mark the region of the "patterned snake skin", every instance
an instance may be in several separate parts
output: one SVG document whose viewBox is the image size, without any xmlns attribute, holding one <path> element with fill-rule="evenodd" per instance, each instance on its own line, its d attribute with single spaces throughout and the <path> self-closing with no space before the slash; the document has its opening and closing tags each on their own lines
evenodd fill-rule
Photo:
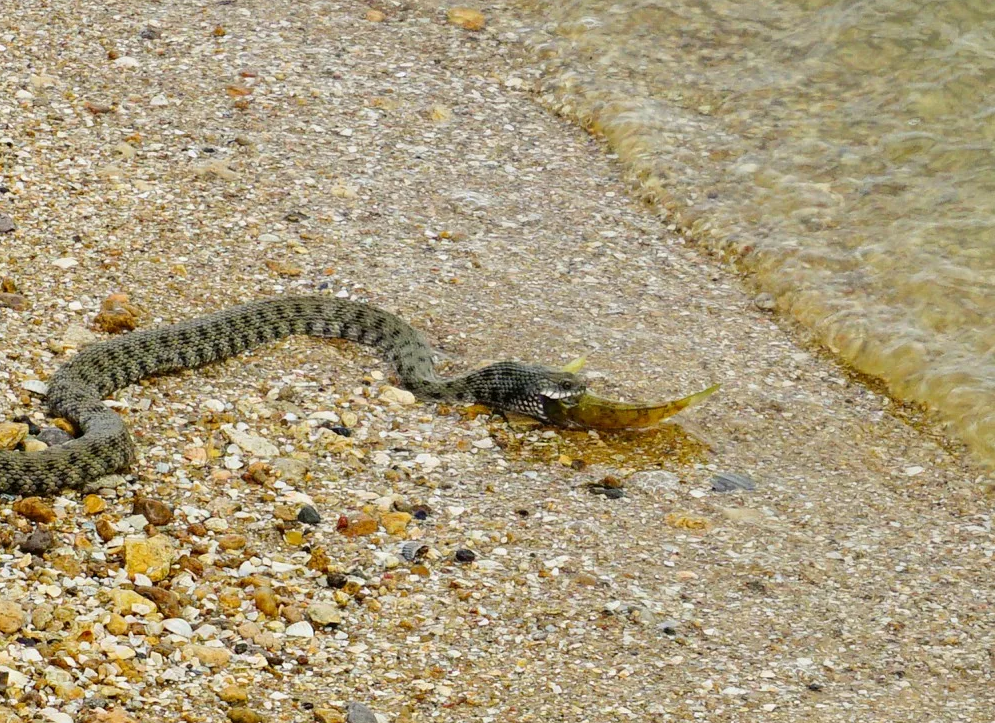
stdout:
<svg viewBox="0 0 995 723">
<path fill-rule="evenodd" d="M 0 492 L 27 495 L 53 495 L 63 488 L 80 488 L 95 478 L 127 468 L 135 459 L 135 449 L 122 419 L 100 401 L 113 391 L 150 376 L 196 367 L 227 358 L 263 343 L 295 334 L 347 339 L 378 348 L 394 366 L 403 385 L 422 400 L 476 402 L 497 410 L 517 412 L 549 422 L 544 410 L 548 400 L 574 399 L 584 392 L 584 383 L 573 374 L 515 362 L 502 362 L 445 380 L 435 375 L 432 350 L 417 331 L 395 315 L 367 304 L 323 296 L 288 296 L 255 301 L 173 325 L 135 332 L 88 346 L 54 373 L 49 383 L 47 402 L 51 414 L 69 419 L 83 432 L 81 437 L 39 452 L 0 452 Z"/>
</svg>

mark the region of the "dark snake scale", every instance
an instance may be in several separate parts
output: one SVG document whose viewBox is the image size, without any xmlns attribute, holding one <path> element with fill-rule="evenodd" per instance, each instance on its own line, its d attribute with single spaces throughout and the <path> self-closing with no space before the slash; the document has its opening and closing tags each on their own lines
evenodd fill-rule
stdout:
<svg viewBox="0 0 995 723">
<path fill-rule="evenodd" d="M 364 303 L 317 295 L 277 297 L 251 302 L 172 325 L 134 332 L 86 347 L 53 374 L 48 384 L 47 405 L 52 415 L 67 418 L 81 430 L 81 437 L 38 452 L 0 452 L 0 492 L 24 495 L 52 495 L 65 488 L 80 488 L 96 478 L 128 468 L 135 458 L 135 448 L 121 417 L 101 402 L 114 391 L 147 377 L 187 369 L 226 359 L 261 344 L 295 334 L 348 339 L 377 348 L 394 367 L 404 387 L 427 401 L 476 402 L 496 410 L 520 413 L 549 422 L 545 409 L 549 401 L 579 398 L 584 392 L 584 384 L 576 375 L 518 362 L 501 362 L 448 379 L 436 376 L 431 348 L 414 328 L 392 313 Z"/>
</svg>

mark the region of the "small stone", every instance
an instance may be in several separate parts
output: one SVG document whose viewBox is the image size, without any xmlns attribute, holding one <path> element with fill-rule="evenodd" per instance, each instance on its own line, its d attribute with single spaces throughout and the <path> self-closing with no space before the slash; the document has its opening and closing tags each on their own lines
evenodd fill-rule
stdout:
<svg viewBox="0 0 995 723">
<path fill-rule="evenodd" d="M 124 541 L 124 556 L 127 573 L 132 578 L 138 574 L 145 574 L 154 582 L 162 581 L 168 575 L 169 569 L 175 559 L 176 554 L 172 544 L 168 538 L 163 535 L 157 535 L 151 538 L 129 538 Z"/>
<path fill-rule="evenodd" d="M 109 296 L 102 302 L 100 311 L 94 319 L 94 325 L 99 329 L 108 333 L 119 333 L 133 330 L 137 327 L 138 319 L 141 313 L 137 307 L 130 303 L 129 298 L 126 294 L 117 293 Z"/>
<path fill-rule="evenodd" d="M 277 457 L 279 454 L 279 449 L 269 441 L 260 437 L 236 429 L 233 425 L 227 424 L 221 427 L 221 431 L 231 442 L 235 444 L 245 452 L 255 456 L 264 457 Z"/>
<path fill-rule="evenodd" d="M 262 715 L 247 707 L 235 707 L 228 711 L 228 719 L 233 723 L 262 723 L 265 719 Z"/>
<path fill-rule="evenodd" d="M 755 482 L 750 478 L 741 474 L 729 472 L 722 472 L 713 477 L 712 482 L 712 491 L 727 492 L 737 490 L 754 490 L 756 486 Z"/>
<path fill-rule="evenodd" d="M 470 8 L 458 7 L 449 9 L 447 15 L 447 19 L 449 23 L 470 31 L 480 31 L 485 27 L 486 21 L 485 16 L 480 11 Z"/>
<path fill-rule="evenodd" d="M 4 422 L 0 424 L 0 450 L 13 450 L 26 438 L 29 432 L 29 427 L 27 424 L 12 422 Z"/>
<path fill-rule="evenodd" d="M 218 546 L 225 550 L 235 550 L 244 548 L 248 542 L 245 536 L 237 534 L 226 534 L 217 538 Z"/>
<path fill-rule="evenodd" d="M 331 565 L 330 559 L 323 547 L 317 546 L 312 548 L 311 555 L 307 563 L 307 568 L 321 572 L 327 572 Z"/>
<path fill-rule="evenodd" d="M 378 719 L 373 711 L 362 703 L 354 702 L 350 702 L 347 706 L 347 715 L 346 717 L 347 723 L 378 723 Z"/>
<path fill-rule="evenodd" d="M 158 609 L 165 617 L 174 618 L 179 617 L 182 611 L 182 604 L 178 594 L 170 590 L 156 586 L 138 585 L 135 589 L 141 596 L 154 603 Z"/>
<path fill-rule="evenodd" d="M 74 258 L 70 257 L 63 257 L 52 261 L 52 264 L 56 266 L 61 269 L 66 270 L 75 266 L 78 265 L 78 261 Z"/>
<path fill-rule="evenodd" d="M 386 20 L 386 16 L 383 12 L 373 9 L 369 9 L 365 15 L 365 19 L 370 22 L 377 23 L 382 22 Z"/>
<path fill-rule="evenodd" d="M 753 300 L 754 306 L 761 311 L 772 312 L 776 310 L 776 298 L 771 294 L 766 292 L 757 295 Z"/>
<path fill-rule="evenodd" d="M 14 503 L 13 508 L 14 512 L 36 523 L 48 524 L 54 522 L 57 518 L 56 512 L 39 497 L 28 497 L 20 500 Z"/>
<path fill-rule="evenodd" d="M 185 620 L 181 618 L 168 618 L 162 622 L 163 628 L 172 633 L 189 639 L 193 637 L 193 631 L 191 625 Z"/>
<path fill-rule="evenodd" d="M 314 629 L 307 621 L 300 621 L 288 626 L 285 631 L 287 635 L 293 637 L 310 638 L 314 637 Z"/>
<path fill-rule="evenodd" d="M 22 607 L 17 602 L 0 599 L 0 633 L 7 635 L 18 632 L 24 624 L 26 617 Z"/>
<path fill-rule="evenodd" d="M 289 530 L 284 533 L 284 541 L 293 546 L 299 546 L 303 544 L 304 540 L 304 533 L 300 530 L 295 529 L 293 530 Z"/>
<path fill-rule="evenodd" d="M 342 618 L 337 605 L 321 602 L 314 602 L 307 609 L 307 615 L 310 620 L 319 626 L 336 625 L 341 624 Z"/>
<path fill-rule="evenodd" d="M 341 517 L 337 528 L 345 537 L 355 537 L 371 535 L 377 531 L 379 526 L 377 522 L 370 516 L 361 513 L 351 518 Z"/>
<path fill-rule="evenodd" d="M 15 225 L 11 217 L 7 215 L 0 214 L 0 233 L 9 233 L 15 231 Z"/>
<path fill-rule="evenodd" d="M 222 667 L 228 664 L 232 653 L 225 648 L 198 644 L 186 644 L 181 650 L 181 654 L 184 660 L 198 659 L 202 665 L 209 667 Z"/>
<path fill-rule="evenodd" d="M 279 605 L 273 589 L 264 585 L 255 590 L 253 597 L 254 603 L 257 609 L 269 617 L 275 618 L 279 610 Z"/>
<path fill-rule="evenodd" d="M 87 344 L 95 342 L 98 338 L 96 334 L 82 325 L 71 324 L 66 328 L 59 342 L 63 347 L 74 348 L 79 348 Z"/>
<path fill-rule="evenodd" d="M 301 481 L 305 478 L 308 468 L 306 463 L 300 460 L 284 457 L 280 457 L 273 460 L 272 465 L 273 470 L 279 473 L 281 478 L 288 481 Z"/>
<path fill-rule="evenodd" d="M 248 699 L 248 694 L 245 688 L 237 685 L 228 685 L 219 692 L 219 696 L 223 702 L 231 704 L 234 703 L 245 703 Z"/>
<path fill-rule="evenodd" d="M 408 523 L 412 518 L 411 514 L 404 512 L 394 512 L 383 515 L 381 519 L 381 523 L 388 534 L 395 535 L 400 535 L 404 533 Z"/>
<path fill-rule="evenodd" d="M 45 528 L 37 528 L 18 542 L 18 547 L 24 552 L 29 554 L 41 556 L 54 545 L 55 540 L 52 532 Z"/>
<path fill-rule="evenodd" d="M 454 556 L 456 561 L 462 563 L 471 563 L 476 559 L 476 555 L 471 549 L 461 548 L 456 551 Z"/>
<path fill-rule="evenodd" d="M 118 613 L 112 613 L 109 619 L 105 625 L 107 631 L 116 636 L 124 635 L 128 630 L 128 623 L 122 615 Z"/>
<path fill-rule="evenodd" d="M 355 427 L 358 423 L 358 415 L 351 411 L 345 410 L 340 415 L 343 426 L 350 429 Z"/>
<path fill-rule="evenodd" d="M 154 107 L 163 107 L 169 104 L 168 100 L 164 94 L 158 94 L 150 99 L 150 105 Z"/>
<path fill-rule="evenodd" d="M 99 536 L 104 542 L 108 542 L 117 535 L 117 531 L 112 522 L 106 518 L 102 518 L 95 523 L 96 530 Z"/>
<path fill-rule="evenodd" d="M 412 392 L 392 386 L 385 386 L 380 395 L 380 399 L 384 401 L 405 405 L 410 405 L 415 404 L 417 400 Z"/>
<path fill-rule="evenodd" d="M 163 502 L 149 498 L 137 498 L 133 503 L 132 513 L 144 516 L 149 523 L 158 527 L 167 525 L 172 521 L 174 515 L 172 509 Z"/>
<path fill-rule="evenodd" d="M 20 294 L 14 293 L 0 292 L 0 307 L 6 308 L 10 308 L 16 311 L 22 311 L 26 309 L 28 305 L 27 298 Z"/>
<path fill-rule="evenodd" d="M 330 708 L 315 708 L 313 712 L 316 723 L 346 723 L 345 717 L 337 710 Z M 4 722 L 0 719 L 0 723 Z"/>
<path fill-rule="evenodd" d="M 37 439 L 28 438 L 22 442 L 22 447 L 24 451 L 29 453 L 34 452 L 39 452 L 48 449 L 48 445 Z"/>
<path fill-rule="evenodd" d="M 321 523 L 321 517 L 317 510 L 312 505 L 304 505 L 297 514 L 297 520 L 305 524 L 315 525 Z"/>
<path fill-rule="evenodd" d="M 117 588 L 111 591 L 110 595 L 113 607 L 113 612 L 122 615 L 129 615 L 141 610 L 149 612 L 154 612 L 157 605 L 133 590 L 121 588 Z"/>
</svg>

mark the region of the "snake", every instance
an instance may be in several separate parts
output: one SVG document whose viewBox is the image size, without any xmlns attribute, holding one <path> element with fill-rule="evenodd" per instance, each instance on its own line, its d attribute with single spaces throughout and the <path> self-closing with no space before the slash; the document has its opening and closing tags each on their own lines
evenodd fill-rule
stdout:
<svg viewBox="0 0 995 723">
<path fill-rule="evenodd" d="M 248 302 L 176 323 L 131 332 L 85 346 L 50 376 L 45 400 L 50 415 L 68 420 L 81 435 L 41 451 L 0 451 L 0 493 L 50 497 L 65 489 L 82 489 L 101 477 L 128 469 L 137 458 L 135 445 L 122 418 L 102 401 L 115 391 L 146 378 L 199 367 L 234 356 L 265 343 L 294 335 L 345 339 L 378 349 L 386 361 L 392 364 L 401 385 L 423 401 L 476 403 L 500 412 L 513 412 L 555 425 L 548 411 L 559 403 L 570 403 L 584 395 L 586 383 L 575 373 L 517 361 L 502 361 L 447 378 L 438 375 L 435 368 L 436 353 L 420 332 L 395 314 L 368 303 L 321 294 L 276 296 Z"/>
</svg>

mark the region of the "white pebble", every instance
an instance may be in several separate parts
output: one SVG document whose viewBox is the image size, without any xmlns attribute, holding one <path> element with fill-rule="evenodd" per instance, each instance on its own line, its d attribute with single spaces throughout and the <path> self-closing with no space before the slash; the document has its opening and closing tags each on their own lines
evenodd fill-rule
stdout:
<svg viewBox="0 0 995 723">
<path fill-rule="evenodd" d="M 78 265 L 78 261 L 74 258 L 70 257 L 63 257 L 52 261 L 53 265 L 65 270 Z"/>
<path fill-rule="evenodd" d="M 314 630 L 310 623 L 305 621 L 301 621 L 291 625 L 286 628 L 286 634 L 291 637 L 312 638 L 314 635 Z"/>
</svg>

